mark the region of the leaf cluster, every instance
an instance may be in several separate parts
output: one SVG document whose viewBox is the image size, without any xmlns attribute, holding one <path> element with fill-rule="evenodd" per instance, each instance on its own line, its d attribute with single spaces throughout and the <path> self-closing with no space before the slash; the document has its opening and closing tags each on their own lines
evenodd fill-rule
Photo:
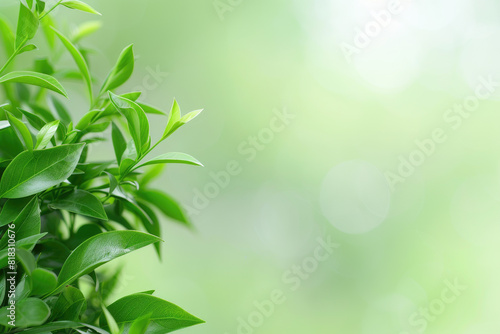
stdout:
<svg viewBox="0 0 500 334">
<path fill-rule="evenodd" d="M 132 45 L 123 49 L 115 64 L 101 82 L 91 74 L 90 58 L 91 50 L 82 46 L 81 41 L 100 27 L 98 21 L 86 22 L 70 35 L 61 31 L 50 15 L 57 6 L 99 15 L 97 11 L 82 1 L 74 0 L 45 1 L 39 0 L 22 0 L 20 4 L 16 28 L 0 17 L 0 34 L 5 60 L 0 72 L 0 333 L 84 333 L 89 332 L 118 334 L 166 333 L 204 322 L 173 304 L 154 296 L 152 291 L 141 292 L 113 301 L 109 300 L 123 277 L 119 270 L 112 273 L 99 270 L 100 266 L 137 249 L 153 244 L 159 258 L 161 254 L 162 217 L 189 227 L 190 223 L 180 204 L 165 192 L 152 188 L 151 184 L 161 173 L 165 165 L 174 163 L 201 166 L 200 162 L 188 154 L 172 152 L 150 157 L 151 152 L 182 126 L 198 115 L 200 110 L 182 115 L 178 104 L 175 100 L 169 113 L 140 101 L 141 92 L 117 93 L 118 89 L 131 77 L 134 69 L 134 54 Z M 88 100 L 84 116 L 75 121 L 65 101 L 69 97 L 62 83 L 71 81 L 80 82 Z M 109 132 L 115 154 L 106 161 L 92 161 L 89 152 L 92 147 L 100 143 Z M 150 131 L 150 113 L 165 118 L 165 131 L 159 139 L 153 140 Z M 31 65 L 18 70 L 16 64 L 22 54 L 36 54 Z M 59 59 L 66 54 L 71 61 L 71 68 L 59 68 Z M 16 303 L 16 325 L 9 324 L 10 305 Z M 39 49 L 32 41 L 47 51 L 45 56 L 38 55 Z"/>
</svg>

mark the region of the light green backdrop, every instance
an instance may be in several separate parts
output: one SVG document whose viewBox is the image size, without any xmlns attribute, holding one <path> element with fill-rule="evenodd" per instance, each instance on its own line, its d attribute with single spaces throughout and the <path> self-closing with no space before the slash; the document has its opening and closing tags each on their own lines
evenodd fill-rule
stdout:
<svg viewBox="0 0 500 334">
<path fill-rule="evenodd" d="M 156 294 L 182 306 L 206 320 L 207 324 L 182 331 L 187 334 L 283 333 L 404 334 L 422 333 L 491 334 L 500 332 L 499 308 L 500 168 L 500 84 L 500 5 L 492 0 L 391 1 L 375 0 L 220 0 L 140 0 L 87 1 L 103 13 L 103 30 L 87 40 L 86 45 L 101 51 L 92 56 L 93 73 L 106 73 L 123 46 L 134 43 L 137 60 L 136 72 L 126 90 L 144 89 L 148 102 L 168 110 L 175 96 L 184 112 L 205 107 L 205 113 L 170 140 L 163 150 L 188 152 L 204 162 L 205 169 L 171 166 L 159 184 L 189 206 L 196 229 L 194 233 L 166 221 L 164 261 L 160 266 L 151 248 L 125 258 L 125 275 L 118 295 L 156 288 Z M 71 28 L 93 16 L 62 11 L 55 14 Z M 1 11 L 15 10 L 15 0 L 2 0 Z M 93 151 L 96 160 L 110 153 L 106 145 Z M 155 134 L 161 133 L 164 120 L 155 117 Z M 75 113 L 79 113 L 77 92 L 72 95 Z"/>
</svg>

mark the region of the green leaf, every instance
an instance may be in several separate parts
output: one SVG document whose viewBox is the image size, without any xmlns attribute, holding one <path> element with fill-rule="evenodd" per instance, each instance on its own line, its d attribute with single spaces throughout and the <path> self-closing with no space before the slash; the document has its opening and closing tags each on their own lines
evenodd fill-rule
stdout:
<svg viewBox="0 0 500 334">
<path fill-rule="evenodd" d="M 56 98 L 52 96 L 51 99 L 53 105 L 57 113 L 57 114 L 62 121 L 62 123 L 66 125 L 67 126 L 72 122 L 71 117 L 65 106 Z"/>
<path fill-rule="evenodd" d="M 55 71 L 53 67 L 47 58 L 39 58 L 35 60 L 34 71 L 36 72 L 43 73 L 49 75 L 53 75 Z"/>
<path fill-rule="evenodd" d="M 33 113 L 39 116 L 46 122 L 50 122 L 56 120 L 56 119 L 50 110 L 39 106 L 34 104 L 28 104 Z"/>
<path fill-rule="evenodd" d="M 121 158 L 121 162 L 120 166 L 122 165 L 124 160 L 130 159 L 134 161 L 134 166 L 136 162 L 136 161 L 139 157 L 138 153 L 135 147 L 135 144 L 133 139 L 132 139 L 127 142 L 126 148 Z"/>
<path fill-rule="evenodd" d="M 39 117 L 39 116 L 32 113 L 23 109 L 18 108 L 18 109 L 26 118 L 31 126 L 37 130 L 40 130 L 46 123 L 43 119 Z"/>
<path fill-rule="evenodd" d="M 37 142 L 35 148 L 36 149 L 45 149 L 48 144 L 54 136 L 58 129 L 60 121 L 58 120 L 51 122 L 42 127 L 42 128 L 39 132 L 36 137 L 37 138 Z"/>
<path fill-rule="evenodd" d="M 0 158 L 0 168 L 6 168 L 9 163 L 10 163 L 12 159 L 4 158 Z"/>
<path fill-rule="evenodd" d="M 199 115 L 203 110 L 195 110 L 183 116 L 174 126 L 169 135 L 171 134 L 179 128 L 193 119 Z"/>
<path fill-rule="evenodd" d="M 26 266 L 28 266 L 28 270 L 33 270 L 34 268 L 35 260 L 31 253 L 31 252 L 38 241 L 48 233 L 42 233 L 36 234 L 16 241 L 15 245 L 16 249 L 21 249 L 21 252 L 26 251 L 28 252 L 24 258 L 22 258 Z M 8 264 L 8 260 L 9 248 L 4 248 L 0 252 L 0 268 L 5 268 Z M 19 258 L 23 256 L 21 254 L 17 256 L 19 260 Z M 7 247 L 7 243 L 2 240 L 5 245 Z"/>
<path fill-rule="evenodd" d="M 23 53 L 39 49 L 36 47 L 37 46 L 33 44 L 29 44 L 24 46 L 19 50 L 18 55 Z"/>
<path fill-rule="evenodd" d="M 100 91 L 99 96 L 109 90 L 112 90 L 120 86 L 128 80 L 132 74 L 134 69 L 134 60 L 133 45 L 128 45 L 121 53 L 116 64 L 106 78 Z"/>
<path fill-rule="evenodd" d="M 15 86 L 16 90 L 17 98 L 19 101 L 29 101 L 31 98 L 31 93 L 26 84 L 16 83 Z M 19 116 L 21 115 L 17 115 L 15 116 Z"/>
<path fill-rule="evenodd" d="M 150 320 L 152 313 L 149 313 L 134 320 L 129 329 L 128 334 L 145 334 L 146 331 L 150 323 Z"/>
<path fill-rule="evenodd" d="M 74 249 L 83 242 L 89 238 L 102 233 L 103 232 L 101 228 L 97 225 L 95 224 L 86 224 L 82 226 L 78 229 L 78 231 L 71 237 L 73 238 L 68 239 L 66 243 L 70 249 Z"/>
<path fill-rule="evenodd" d="M 104 170 L 108 167 L 110 163 L 83 163 L 78 165 L 78 169 L 84 172 L 82 175 L 77 175 L 70 178 L 71 183 L 76 184 L 82 184 L 82 183 L 93 179 L 100 176 Z"/>
<path fill-rule="evenodd" d="M 17 117 L 19 117 L 21 116 L 15 107 L 9 103 L 5 103 L 1 105 L 0 106 L 0 107 L 7 111 L 11 112 L 12 113 Z M 18 86 L 19 87 L 23 85 Z"/>
<path fill-rule="evenodd" d="M 112 123 L 112 138 L 113 146 L 118 165 L 120 165 L 123 154 L 125 152 L 127 145 L 126 146 L 126 141 L 123 135 L 118 127 L 115 123 Z"/>
<path fill-rule="evenodd" d="M 36 261 L 32 253 L 31 252 L 21 248 L 17 248 L 19 249 L 16 249 L 16 257 L 19 263 L 23 268 L 28 275 L 31 275 L 31 273 L 36 267 Z"/>
<path fill-rule="evenodd" d="M 16 287 L 16 293 L 15 300 L 16 302 L 27 298 L 30 296 L 32 288 L 32 282 L 31 277 L 26 274 L 24 274 L 19 282 Z M 34 262 L 34 257 L 33 260 Z"/>
<path fill-rule="evenodd" d="M 28 84 L 37 86 L 48 89 L 67 97 L 67 93 L 59 82 L 54 78 L 46 74 L 36 72 L 28 71 L 15 71 L 7 74 L 0 78 L 0 83 L 4 83 L 15 82 Z"/>
<path fill-rule="evenodd" d="M 164 140 L 173 133 L 179 128 L 193 119 L 199 115 L 203 110 L 196 110 L 191 112 L 187 114 L 180 118 L 180 109 L 178 104 L 176 100 L 174 100 L 174 104 L 172 108 L 166 128 L 162 137 L 160 141 Z"/>
<path fill-rule="evenodd" d="M 151 219 L 146 213 L 138 204 L 133 198 L 128 198 L 122 194 L 121 194 L 117 191 L 115 191 L 112 195 L 121 199 L 121 202 L 126 209 L 127 210 L 132 213 L 138 218 L 139 218 L 144 226 L 151 226 L 154 224 Z M 157 233 L 153 233 L 151 234 L 155 234 Z M 159 236 L 159 234 L 156 235 Z"/>
<path fill-rule="evenodd" d="M 166 113 L 162 111 L 157 108 L 145 103 L 137 102 L 140 107 L 146 112 L 144 113 L 151 114 L 160 115 L 164 116 L 165 114 Z"/>
<path fill-rule="evenodd" d="M 46 5 L 45 1 L 41 0 L 36 0 L 36 9 L 38 14 L 41 14 L 44 10 Z"/>
<path fill-rule="evenodd" d="M 56 270 L 59 270 L 62 266 L 64 262 L 71 252 L 62 242 L 57 239 L 52 239 L 48 238 L 46 239 L 42 239 L 37 246 L 40 251 L 40 255 L 38 259 L 38 265 L 42 267 L 49 268 Z M 56 215 L 57 219 L 51 219 L 51 222 L 55 225 L 60 225 L 61 223 L 60 218 Z M 54 217 L 54 215 L 51 216 Z"/>
<path fill-rule="evenodd" d="M 111 334 L 120 334 L 121 332 L 115 320 L 111 314 L 103 304 L 102 306 L 103 314 L 104 314 L 106 321 L 110 330 Z"/>
<path fill-rule="evenodd" d="M 29 130 L 25 124 L 20 120 L 15 117 L 15 116 L 8 112 L 6 112 L 7 117 L 11 125 L 20 139 L 22 139 L 24 143 L 26 148 L 30 151 L 34 150 L 33 149 L 33 139 Z"/>
<path fill-rule="evenodd" d="M 51 50 L 55 50 L 56 39 L 55 34 L 51 27 L 55 26 L 55 23 L 50 15 L 44 15 L 42 22 L 41 20 L 42 30 L 47 41 L 48 45 Z"/>
<path fill-rule="evenodd" d="M 203 110 L 204 109 L 199 109 L 201 110 L 197 110 L 190 112 L 182 117 L 181 118 L 179 122 L 181 123 L 181 125 L 188 123 L 190 121 L 198 116 Z"/>
<path fill-rule="evenodd" d="M 33 198 L 14 221 L 16 236 L 19 240 L 40 234 L 41 228 L 41 221 L 40 210 L 38 200 L 35 196 Z"/>
<path fill-rule="evenodd" d="M 40 234 L 41 226 L 41 222 L 40 211 L 37 197 L 33 197 L 30 202 L 26 205 L 15 219 L 14 222 L 15 227 L 13 232 L 14 232 L 17 240 L 21 240 L 35 235 Z M 0 250 L 6 247 L 8 243 L 9 233 L 5 233 L 0 240 Z"/>
<path fill-rule="evenodd" d="M 150 220 L 146 221 L 142 220 L 144 226 L 148 233 L 152 234 L 161 238 L 161 226 L 158 218 L 153 209 L 150 208 L 146 203 L 138 202 L 138 205 L 143 212 L 146 213 Z M 154 244 L 159 259 L 161 259 L 161 243 Z"/>
<path fill-rule="evenodd" d="M 134 168 L 134 170 L 138 168 L 151 165 L 171 163 L 186 164 L 190 165 L 203 166 L 198 160 L 191 156 L 187 154 L 179 152 L 172 152 L 168 153 L 158 156 L 153 159 Z"/>
<path fill-rule="evenodd" d="M 122 160 L 119 167 L 119 171 L 121 176 L 124 177 L 129 173 L 129 169 L 135 164 L 135 161 L 127 158 Z"/>
<path fill-rule="evenodd" d="M 26 151 L 20 154 L 9 164 L 2 177 L 0 183 L 0 198 L 20 198 L 36 194 L 60 183 L 67 179 L 71 175 L 77 164 L 85 144 L 73 144 L 71 145 L 64 145 L 48 149 L 30 152 Z"/>
<path fill-rule="evenodd" d="M 7 201 L 4 205 L 2 210 L 0 213 L 0 227 L 4 226 L 9 224 L 17 218 L 20 213 L 26 206 L 30 202 L 30 198 L 24 198 L 20 199 L 11 199 Z"/>
<path fill-rule="evenodd" d="M 87 4 L 81 1 L 75 0 L 65 0 L 61 2 L 61 4 L 68 8 L 73 9 L 74 9 L 90 13 L 99 15 L 103 15 L 97 11 Z"/>
<path fill-rule="evenodd" d="M 6 53 L 5 55 L 8 57 L 12 55 L 14 51 L 14 35 L 9 25 L 4 19 L 0 18 L 0 33 L 2 37 L 4 49 Z"/>
<path fill-rule="evenodd" d="M 137 293 L 120 299 L 108 306 L 108 310 L 113 316 L 119 326 L 124 326 L 124 332 L 127 332 L 135 320 L 146 315 L 151 314 L 151 324 L 145 333 L 168 333 L 176 330 L 203 323 L 204 321 L 190 314 L 178 306 L 154 296 L 141 293 Z M 101 327 L 106 325 L 105 318 L 101 317 L 100 321 Z M 130 307 L 131 304 L 135 307 Z"/>
<path fill-rule="evenodd" d="M 166 194 L 160 191 L 154 190 L 140 190 L 137 192 L 137 196 L 147 202 L 152 204 L 158 208 L 164 215 L 184 224 L 190 226 L 190 223 L 187 218 L 179 204 L 172 198 Z"/>
<path fill-rule="evenodd" d="M 100 133 L 106 131 L 109 126 L 112 123 L 110 122 L 103 122 L 94 124 L 88 126 L 86 130 L 85 129 L 85 133 Z"/>
<path fill-rule="evenodd" d="M 31 251 L 34 247 L 39 241 L 42 238 L 48 233 L 45 232 L 43 233 L 35 234 L 31 236 L 24 238 L 20 240 L 16 241 L 16 247 L 25 249 Z"/>
<path fill-rule="evenodd" d="M 63 142 L 63 144 L 72 144 L 72 143 L 76 142 L 76 137 L 78 133 L 79 132 L 75 130 L 73 131 L 68 132 Z M 83 154 L 82 152 L 82 156 L 86 156 L 86 151 L 85 149 Z"/>
<path fill-rule="evenodd" d="M 110 197 L 113 192 L 118 186 L 118 182 L 115 176 L 112 174 L 108 172 L 104 172 L 107 174 L 109 181 L 109 196 L 110 194 Z"/>
<path fill-rule="evenodd" d="M 165 165 L 153 165 L 153 167 L 151 168 L 143 174 L 142 178 L 140 181 L 140 186 L 142 187 L 146 187 L 148 186 L 150 182 L 154 180 L 160 176 L 164 169 Z"/>
<path fill-rule="evenodd" d="M 57 283 L 57 279 L 56 275 L 52 272 L 42 268 L 36 268 L 31 274 L 33 285 L 32 291 L 32 295 L 38 295 L 40 296 L 48 293 L 56 288 Z"/>
<path fill-rule="evenodd" d="M 102 220 L 107 220 L 107 216 L 105 212 L 104 208 L 100 200 L 89 192 L 79 189 L 75 189 L 75 190 L 58 198 L 54 201 L 50 203 L 50 207 L 56 209 L 63 210 L 85 216 L 96 218 Z"/>
<path fill-rule="evenodd" d="M 79 71 L 71 70 L 60 70 L 53 74 L 56 78 L 66 80 L 81 81 L 84 79 Z M 93 81 L 94 83 L 94 78 Z"/>
<path fill-rule="evenodd" d="M 30 9 L 25 6 L 21 2 L 20 7 L 17 30 L 16 34 L 15 47 L 17 49 L 23 46 L 26 42 L 34 37 L 37 31 L 39 23 L 38 19 L 36 17 Z"/>
<path fill-rule="evenodd" d="M 66 285 L 70 284 L 76 279 L 90 272 L 101 265 L 130 252 L 146 246 L 153 243 L 161 241 L 161 239 L 145 233 L 134 231 L 114 231 L 101 234 L 88 239 L 75 249 L 67 259 L 64 264 L 59 274 L 58 281 L 58 287 L 53 293 Z"/>
<path fill-rule="evenodd" d="M 52 28 L 63 44 L 72 56 L 80 71 L 86 83 L 90 101 L 91 106 L 93 100 L 92 85 L 92 81 L 89 69 L 87 63 L 85 59 L 77 48 L 73 45 L 69 39 L 64 36 L 64 35 L 54 28 Z"/>
<path fill-rule="evenodd" d="M 80 290 L 72 286 L 67 285 L 62 291 L 53 307 L 53 313 L 50 320 L 56 319 L 61 320 L 77 321 L 80 317 L 80 313 L 85 310 L 86 306 L 86 300 L 84 296 Z M 53 289 L 56 288 L 56 283 Z"/>
<path fill-rule="evenodd" d="M 86 327 L 100 334 L 109 334 L 109 333 L 99 328 L 95 327 L 91 325 L 78 322 L 68 321 L 57 321 L 46 324 L 42 326 L 31 328 L 24 331 L 23 330 L 23 334 L 46 334 L 52 332 L 56 332 L 63 329 L 77 329 L 82 327 Z M 80 332 L 83 333 L 89 333 L 87 332 Z"/>
<path fill-rule="evenodd" d="M 136 148 L 138 156 L 141 156 L 142 152 L 148 149 L 148 146 L 150 141 L 149 122 L 145 113 L 136 102 L 114 94 L 110 92 L 109 96 L 112 103 L 115 107 L 127 120 L 128 126 Z"/>
<path fill-rule="evenodd" d="M 24 260 L 25 263 L 30 263 L 34 266 L 27 269 L 34 269 L 35 260 L 31 253 L 31 252 L 38 240 L 48 233 L 42 233 L 16 241 L 15 245 L 16 249 L 21 249 L 21 251 L 27 251 L 28 253 L 27 257 L 31 256 L 31 259 Z M 3 268 L 7 267 L 9 259 L 9 248 L 5 248 L 0 251 L 0 268 Z M 19 258 L 21 255 L 17 257 Z"/>
<path fill-rule="evenodd" d="M 175 130 L 174 128 L 180 119 L 181 115 L 180 108 L 177 101 L 174 98 L 174 100 L 168 120 L 166 128 L 162 137 L 162 140 L 168 137 Z"/>
<path fill-rule="evenodd" d="M 122 187 L 125 186 L 130 186 L 135 188 L 135 190 L 139 190 L 139 183 L 136 181 L 128 180 L 126 181 L 122 181 L 121 183 Z"/>
<path fill-rule="evenodd" d="M 42 325 L 46 321 L 50 315 L 50 309 L 46 303 L 40 299 L 34 298 L 30 298 L 19 301 L 16 306 L 15 328 L 23 328 Z M 13 327 L 8 324 L 9 320 L 8 315 L 10 312 L 7 307 L 3 307 L 0 311 L 0 324 L 1 324 L 7 327 Z"/>
<path fill-rule="evenodd" d="M 139 92 L 132 92 L 128 93 L 122 94 L 120 96 L 128 99 L 133 101 L 137 101 L 137 100 L 141 95 L 143 93 Z"/>
<path fill-rule="evenodd" d="M 103 24 L 99 21 L 89 21 L 91 22 L 86 22 L 77 27 L 77 29 L 73 32 L 72 37 L 72 39 L 73 43 L 77 43 L 82 39 L 95 32 L 101 28 Z"/>
<path fill-rule="evenodd" d="M 101 278 L 99 286 L 99 291 L 102 297 L 103 301 L 107 300 L 108 297 L 112 294 L 119 284 L 120 283 L 122 283 L 123 272 L 123 268 L 124 267 L 120 266 L 116 268 L 113 268 L 112 273 L 108 276 Z"/>
<path fill-rule="evenodd" d="M 101 111 L 97 110 L 92 110 L 88 112 L 80 119 L 80 120 L 75 127 L 77 129 L 82 131 L 86 129 L 89 125 L 93 123 L 95 118 L 99 115 Z"/>
<path fill-rule="evenodd" d="M 111 102 L 106 105 L 100 116 L 101 117 L 108 117 L 114 115 L 118 113 L 116 109 Z M 126 98 L 135 102 L 141 94 L 140 92 L 134 92 L 130 93 L 127 93 L 119 95 L 124 98 Z"/>
<path fill-rule="evenodd" d="M 24 148 L 22 144 L 14 130 L 11 126 L 10 126 L 0 131 L 0 156 L 4 159 L 12 159 L 24 150 Z"/>
</svg>

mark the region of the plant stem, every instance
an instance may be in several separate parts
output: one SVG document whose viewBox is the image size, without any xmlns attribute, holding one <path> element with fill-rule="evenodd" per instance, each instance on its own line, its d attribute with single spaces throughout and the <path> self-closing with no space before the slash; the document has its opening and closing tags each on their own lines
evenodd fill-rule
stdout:
<svg viewBox="0 0 500 334">
<path fill-rule="evenodd" d="M 0 76 L 6 68 L 10 65 L 19 52 L 20 51 L 20 47 L 19 46 L 9 58 L 2 68 L 0 70 Z"/>
<path fill-rule="evenodd" d="M 109 193 L 105 196 L 105 197 L 101 199 L 101 203 L 104 205 L 111 196 Z"/>
<path fill-rule="evenodd" d="M 0 70 L 0 76 L 2 73 L 12 61 L 14 58 L 16 54 L 15 53 L 12 55 L 11 56 Z"/>
<path fill-rule="evenodd" d="M 46 16 L 52 12 L 63 0 L 60 0 L 52 7 L 39 18 L 40 21 Z"/>
<path fill-rule="evenodd" d="M 72 236 L 75 232 L 75 228 L 76 214 L 72 213 L 70 213 L 70 228 L 69 226 L 70 233 Z"/>
<path fill-rule="evenodd" d="M 14 59 L 19 53 L 20 51 L 24 46 L 28 40 L 28 37 L 26 37 L 22 42 L 14 51 L 7 61 L 0 70 L 0 76 L 4 70 L 11 64 Z"/>
</svg>

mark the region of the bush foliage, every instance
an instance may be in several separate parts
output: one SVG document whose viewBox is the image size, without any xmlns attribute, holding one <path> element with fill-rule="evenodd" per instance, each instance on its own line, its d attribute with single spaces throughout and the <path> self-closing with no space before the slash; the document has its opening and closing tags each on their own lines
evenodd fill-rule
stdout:
<svg viewBox="0 0 500 334">
<path fill-rule="evenodd" d="M 17 25 L 13 30 L 6 19 L 0 19 L 0 31 L 5 60 L 0 72 L 1 103 L 0 116 L 0 332 L 25 334 L 71 332 L 87 333 L 92 332 L 118 334 L 165 333 L 204 322 L 179 307 L 153 295 L 153 291 L 140 292 L 112 301 L 112 293 L 121 280 L 119 269 L 112 273 L 96 269 L 107 262 L 148 245 L 153 245 L 160 258 L 161 216 L 190 227 L 189 221 L 180 205 L 166 193 L 152 188 L 151 183 L 161 172 L 165 164 L 173 163 L 201 165 L 195 158 L 183 153 L 167 153 L 151 158 L 150 153 L 178 129 L 198 115 L 200 110 L 182 115 L 176 100 L 168 114 L 140 101 L 140 91 L 120 94 L 115 91 L 131 77 L 134 67 L 134 55 L 132 45 L 125 48 L 101 84 L 91 73 L 89 66 L 89 50 L 81 46 L 81 40 L 98 29 L 99 23 L 88 21 L 70 34 L 62 33 L 50 15 L 56 7 L 100 14 L 84 2 L 73 0 L 48 1 L 26 0 L 20 3 Z M 75 122 L 64 100 L 68 95 L 61 82 L 79 82 L 88 99 L 87 113 Z M 88 150 L 102 141 L 109 132 L 114 150 L 114 157 L 108 161 L 92 161 Z M 165 131 L 158 140 L 152 142 L 148 113 L 165 116 Z M 66 54 L 71 63 L 71 68 L 59 68 L 59 59 Z M 36 56 L 31 64 L 19 66 L 19 57 L 23 53 L 23 65 L 32 53 Z M 33 40 L 47 56 L 41 56 Z"/>
</svg>

